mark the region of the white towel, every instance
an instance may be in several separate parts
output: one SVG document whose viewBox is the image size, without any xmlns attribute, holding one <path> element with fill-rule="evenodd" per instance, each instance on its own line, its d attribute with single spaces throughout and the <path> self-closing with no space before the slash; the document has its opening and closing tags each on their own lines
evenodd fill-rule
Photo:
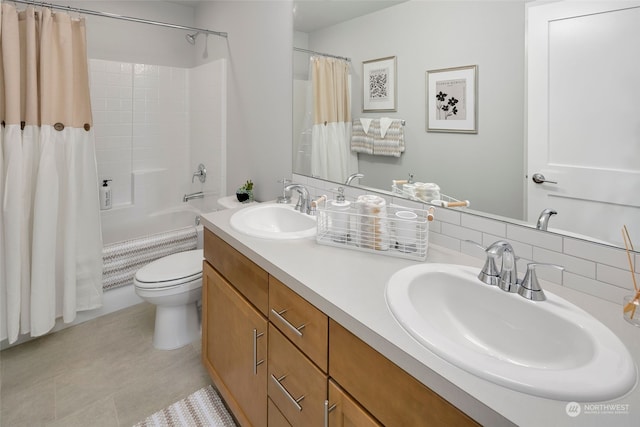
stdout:
<svg viewBox="0 0 640 427">
<path fill-rule="evenodd" d="M 373 149 L 373 154 L 378 155 L 400 157 L 401 153 L 405 151 L 404 134 L 404 127 L 401 120 L 397 119 L 381 118 L 378 122 L 379 133 L 374 134 Z M 384 133 L 382 128 L 383 122 L 386 127 Z M 377 127 L 375 122 L 372 125 L 373 128 Z"/>
<path fill-rule="evenodd" d="M 365 248 L 379 250 L 389 250 L 389 231 L 386 206 L 386 201 L 382 197 L 373 195 L 363 195 L 358 197 L 356 204 L 358 210 L 357 241 L 359 246 Z"/>
<path fill-rule="evenodd" d="M 374 142 L 373 136 L 367 134 L 364 129 L 361 120 L 354 120 L 352 124 L 352 128 L 351 141 L 350 148 L 352 152 L 369 154 L 373 154 Z M 369 126 L 371 123 L 369 121 Z"/>
<path fill-rule="evenodd" d="M 380 125 L 380 134 L 381 138 L 385 138 L 387 131 L 392 123 L 394 119 L 386 117 L 383 117 L 379 119 Z"/>
<path fill-rule="evenodd" d="M 370 118 L 360 118 L 360 123 L 361 123 L 365 134 L 368 134 L 371 123 L 374 120 Z"/>
</svg>

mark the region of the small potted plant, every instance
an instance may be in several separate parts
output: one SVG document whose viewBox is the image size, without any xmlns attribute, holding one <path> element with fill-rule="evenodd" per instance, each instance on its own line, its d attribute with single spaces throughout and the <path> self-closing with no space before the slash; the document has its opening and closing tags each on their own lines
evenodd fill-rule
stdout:
<svg viewBox="0 0 640 427">
<path fill-rule="evenodd" d="M 247 180 L 245 184 L 236 191 L 236 196 L 238 201 L 244 203 L 253 202 L 253 184 L 251 180 Z"/>
</svg>

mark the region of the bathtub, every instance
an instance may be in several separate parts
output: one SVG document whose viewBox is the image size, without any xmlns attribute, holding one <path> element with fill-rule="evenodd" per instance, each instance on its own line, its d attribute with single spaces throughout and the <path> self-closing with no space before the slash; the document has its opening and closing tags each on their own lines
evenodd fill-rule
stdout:
<svg viewBox="0 0 640 427">
<path fill-rule="evenodd" d="M 102 211 L 101 215 L 103 246 L 107 246 L 119 242 L 136 239 L 146 236 L 152 235 L 163 232 L 196 225 L 196 217 L 200 216 L 201 212 L 189 204 L 183 204 L 172 208 L 163 210 L 146 215 L 137 215 L 130 209 L 116 209 L 108 211 Z"/>
<path fill-rule="evenodd" d="M 188 204 L 182 204 L 176 207 L 144 216 L 137 216 L 133 208 L 117 208 L 102 213 L 103 257 L 103 306 L 97 309 L 77 312 L 74 322 L 64 324 L 59 317 L 51 333 L 143 302 L 135 292 L 132 280 L 137 269 L 159 257 L 184 250 L 203 248 L 203 225 L 196 225 L 196 217 L 200 216 L 200 211 Z M 28 341 L 32 338 L 27 334 L 22 334 L 12 346 Z M 0 350 L 9 347 L 4 332 L 0 341 Z"/>
</svg>

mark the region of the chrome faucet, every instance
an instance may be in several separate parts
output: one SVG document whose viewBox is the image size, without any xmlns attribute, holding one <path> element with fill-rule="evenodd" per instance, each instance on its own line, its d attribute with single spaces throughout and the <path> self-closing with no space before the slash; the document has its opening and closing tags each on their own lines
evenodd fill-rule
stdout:
<svg viewBox="0 0 640 427">
<path fill-rule="evenodd" d="M 300 195 L 297 203 L 295 209 L 300 211 L 302 213 L 311 214 L 311 204 L 310 195 L 308 191 L 304 185 L 296 183 L 285 185 L 284 190 L 287 191 L 291 191 L 292 189 L 296 189 Z"/>
<path fill-rule="evenodd" d="M 540 230 L 546 231 L 547 229 L 549 220 L 552 215 L 556 215 L 557 211 L 550 209 L 544 209 L 540 214 L 537 221 L 536 227 L 539 231 Z"/>
<path fill-rule="evenodd" d="M 560 270 L 564 270 L 564 268 L 555 264 L 539 263 L 529 263 L 527 267 L 527 271 L 523 279 L 520 283 L 518 294 L 527 299 L 535 301 L 542 301 L 547 300 L 543 290 L 540 285 L 537 278 L 535 268 L 539 266 L 546 266 L 555 268 Z"/>
<path fill-rule="evenodd" d="M 205 166 L 202 163 L 198 165 L 198 169 L 192 175 L 192 184 L 194 181 L 197 176 L 199 180 L 202 184 L 206 181 L 207 171 Z"/>
<path fill-rule="evenodd" d="M 517 292 L 518 288 L 516 261 L 515 253 L 511 244 L 505 241 L 497 241 L 485 249 L 487 256 L 484 266 L 478 275 L 478 279 L 487 284 L 500 287 L 500 289 L 509 292 Z M 501 257 L 501 267 L 499 271 L 496 262 L 499 257 Z M 482 247 L 473 241 L 472 243 Z"/>
<path fill-rule="evenodd" d="M 204 197 L 204 193 L 201 191 L 199 192 L 197 192 L 189 194 L 185 194 L 183 197 L 183 202 L 187 202 L 192 199 L 197 199 L 202 198 Z"/>
<path fill-rule="evenodd" d="M 349 176 L 345 181 L 345 185 L 350 185 L 353 180 L 355 179 L 359 179 L 364 177 L 364 174 L 360 173 L 354 173 L 350 175 Z"/>
</svg>

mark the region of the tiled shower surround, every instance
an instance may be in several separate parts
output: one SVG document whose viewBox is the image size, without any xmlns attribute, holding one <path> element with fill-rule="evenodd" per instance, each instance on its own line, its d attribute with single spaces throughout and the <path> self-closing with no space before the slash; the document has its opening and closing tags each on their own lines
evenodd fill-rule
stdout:
<svg viewBox="0 0 640 427">
<path fill-rule="evenodd" d="M 92 105 L 96 139 L 96 152 L 99 180 L 112 179 L 113 206 L 133 203 L 132 184 L 132 173 L 138 171 L 166 170 L 169 175 L 164 183 L 180 183 L 189 179 L 188 171 L 189 153 L 188 70 L 181 68 L 90 59 L 90 77 Z M 177 184 L 175 188 L 162 189 L 177 194 L 181 191 Z"/>
<path fill-rule="evenodd" d="M 463 210 L 436 208 L 435 220 L 430 223 L 429 236 L 429 243 L 435 244 L 485 260 L 484 251 L 466 240 L 474 241 L 486 247 L 497 240 L 506 240 L 511 243 L 519 259 L 518 272 L 525 273 L 527 264 L 532 261 L 557 264 L 566 268 L 563 272 L 553 269 L 541 268 L 537 270 L 538 278 L 586 293 L 611 302 L 621 304 L 623 296 L 634 293 L 627 256 L 624 250 L 546 232 L 542 232 L 526 226 L 517 225 L 468 213 Z M 306 185 L 311 195 L 318 196 L 325 194 L 331 198 L 335 198 L 338 184 L 294 174 L 293 181 Z M 382 194 L 388 202 L 408 207 L 423 208 L 423 204 Z M 354 200 L 361 194 L 378 194 L 349 186 L 344 192 L 348 199 Z M 640 254 L 634 254 L 632 258 L 636 273 L 640 272 Z"/>
</svg>

